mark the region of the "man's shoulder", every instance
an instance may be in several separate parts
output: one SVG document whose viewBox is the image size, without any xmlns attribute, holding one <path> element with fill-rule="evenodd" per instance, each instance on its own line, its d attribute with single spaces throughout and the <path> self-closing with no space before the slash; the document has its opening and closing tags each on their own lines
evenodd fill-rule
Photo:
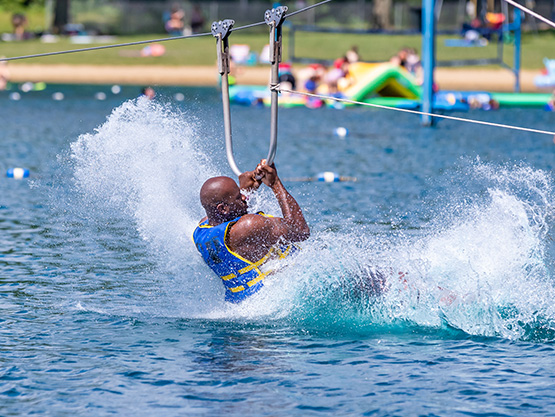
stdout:
<svg viewBox="0 0 555 417">
<path fill-rule="evenodd" d="M 265 215 L 257 213 L 258 214 L 248 214 L 241 216 L 241 217 L 236 223 L 235 227 L 239 225 L 242 226 L 252 226 L 261 225 L 265 224 L 268 218 Z"/>
<path fill-rule="evenodd" d="M 270 232 L 272 227 L 272 223 L 277 218 L 269 217 L 264 215 L 256 214 L 246 214 L 241 217 L 232 227 L 232 232 L 237 236 L 241 236 L 246 239 L 255 235 L 263 236 Z"/>
<path fill-rule="evenodd" d="M 197 225 L 197 227 L 199 227 L 206 226 L 208 223 L 208 217 L 205 216 L 205 217 L 200 220 Z"/>
</svg>

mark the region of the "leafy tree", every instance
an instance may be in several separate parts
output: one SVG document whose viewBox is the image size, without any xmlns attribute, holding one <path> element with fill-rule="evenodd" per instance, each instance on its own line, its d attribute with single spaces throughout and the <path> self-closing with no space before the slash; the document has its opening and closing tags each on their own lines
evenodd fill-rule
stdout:
<svg viewBox="0 0 555 417">
<path fill-rule="evenodd" d="M 69 14 L 70 0 L 56 0 L 55 5 L 54 13 L 53 30 L 56 33 L 62 33 L 64 27 L 69 21 Z"/>
<path fill-rule="evenodd" d="M 19 12 L 23 11 L 27 8 L 32 5 L 44 6 L 44 0 L 0 0 L 0 9 L 9 12 Z"/>
</svg>

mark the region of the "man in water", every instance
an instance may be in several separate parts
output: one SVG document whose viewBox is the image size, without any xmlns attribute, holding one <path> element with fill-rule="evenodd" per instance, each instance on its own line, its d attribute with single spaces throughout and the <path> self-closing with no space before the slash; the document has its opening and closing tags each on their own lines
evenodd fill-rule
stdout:
<svg viewBox="0 0 555 417">
<path fill-rule="evenodd" d="M 193 240 L 204 260 L 217 275 L 221 278 L 225 288 L 225 301 L 239 303 L 262 288 L 265 276 L 271 271 L 267 271 L 268 262 L 273 259 L 283 259 L 296 250 L 292 243 L 308 239 L 310 231 L 298 204 L 281 183 L 274 165 L 270 166 L 263 159 L 254 171 L 247 171 L 239 176 L 239 187 L 230 177 L 214 177 L 204 183 L 200 192 L 200 199 L 207 216 L 203 219 L 193 233 Z M 262 213 L 254 214 L 247 214 L 247 198 L 240 190 L 256 190 L 262 183 L 269 187 L 273 192 L 279 204 L 283 217 L 271 217 Z"/>
</svg>

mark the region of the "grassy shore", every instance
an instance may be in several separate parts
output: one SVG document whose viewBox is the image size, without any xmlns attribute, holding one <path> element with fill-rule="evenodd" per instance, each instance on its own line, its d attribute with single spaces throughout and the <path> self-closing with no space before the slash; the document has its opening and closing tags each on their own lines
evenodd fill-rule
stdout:
<svg viewBox="0 0 555 417">
<path fill-rule="evenodd" d="M 135 46 L 39 58 L 28 59 L 23 61 L 14 61 L 13 66 L 19 63 L 32 64 L 106 65 L 115 66 L 138 65 L 171 66 L 192 66 L 213 65 L 216 57 L 215 41 L 211 35 L 192 39 L 174 40 L 162 43 L 167 51 L 161 57 L 141 57 L 140 52 L 143 46 Z M 319 59 L 333 59 L 342 55 L 353 45 L 358 45 L 361 57 L 365 60 L 372 61 L 387 60 L 402 47 L 409 46 L 420 50 L 422 37 L 415 35 L 367 35 L 312 33 L 297 33 L 295 43 L 295 55 Z M 554 58 L 555 31 L 536 34 L 524 34 L 522 42 L 522 68 L 536 70 L 543 67 L 542 61 L 544 57 Z M 7 57 L 26 55 L 104 45 L 95 43 L 85 45 L 72 43 L 70 38 L 61 38 L 55 43 L 43 43 L 37 39 L 19 42 L 1 42 L 1 54 Z M 485 47 L 469 48 L 451 48 L 444 45 L 446 37 L 440 36 L 437 40 L 437 60 L 480 58 L 495 57 L 497 45 L 491 44 Z M 268 43 L 268 34 L 241 32 L 233 33 L 230 39 L 230 44 L 248 44 L 252 51 L 259 53 L 264 45 Z M 146 34 L 139 36 L 115 38 L 112 43 L 122 43 L 162 38 L 166 35 L 158 34 Z M 505 45 L 505 62 L 511 64 L 513 57 L 513 45 Z M 287 31 L 284 31 L 284 60 L 288 59 L 289 40 Z"/>
</svg>

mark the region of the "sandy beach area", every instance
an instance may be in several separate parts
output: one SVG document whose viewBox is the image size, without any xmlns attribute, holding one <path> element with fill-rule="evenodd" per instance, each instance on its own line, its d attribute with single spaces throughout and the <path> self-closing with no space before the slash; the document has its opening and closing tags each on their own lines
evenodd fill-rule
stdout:
<svg viewBox="0 0 555 417">
<path fill-rule="evenodd" d="M 219 76 L 216 66 L 185 66 L 181 67 L 139 66 L 110 66 L 64 65 L 10 64 L 11 82 L 42 81 L 47 83 L 106 84 L 196 86 L 212 86 L 217 84 Z M 497 92 L 512 92 L 514 87 L 514 76 L 509 70 L 501 69 L 468 69 L 436 68 L 436 82 L 442 90 L 481 90 Z M 243 84 L 266 85 L 269 79 L 269 67 L 241 67 L 237 75 L 237 83 Z M 523 70 L 521 74 L 521 88 L 523 92 L 536 92 L 540 91 L 534 86 L 533 79 L 540 71 Z"/>
</svg>

